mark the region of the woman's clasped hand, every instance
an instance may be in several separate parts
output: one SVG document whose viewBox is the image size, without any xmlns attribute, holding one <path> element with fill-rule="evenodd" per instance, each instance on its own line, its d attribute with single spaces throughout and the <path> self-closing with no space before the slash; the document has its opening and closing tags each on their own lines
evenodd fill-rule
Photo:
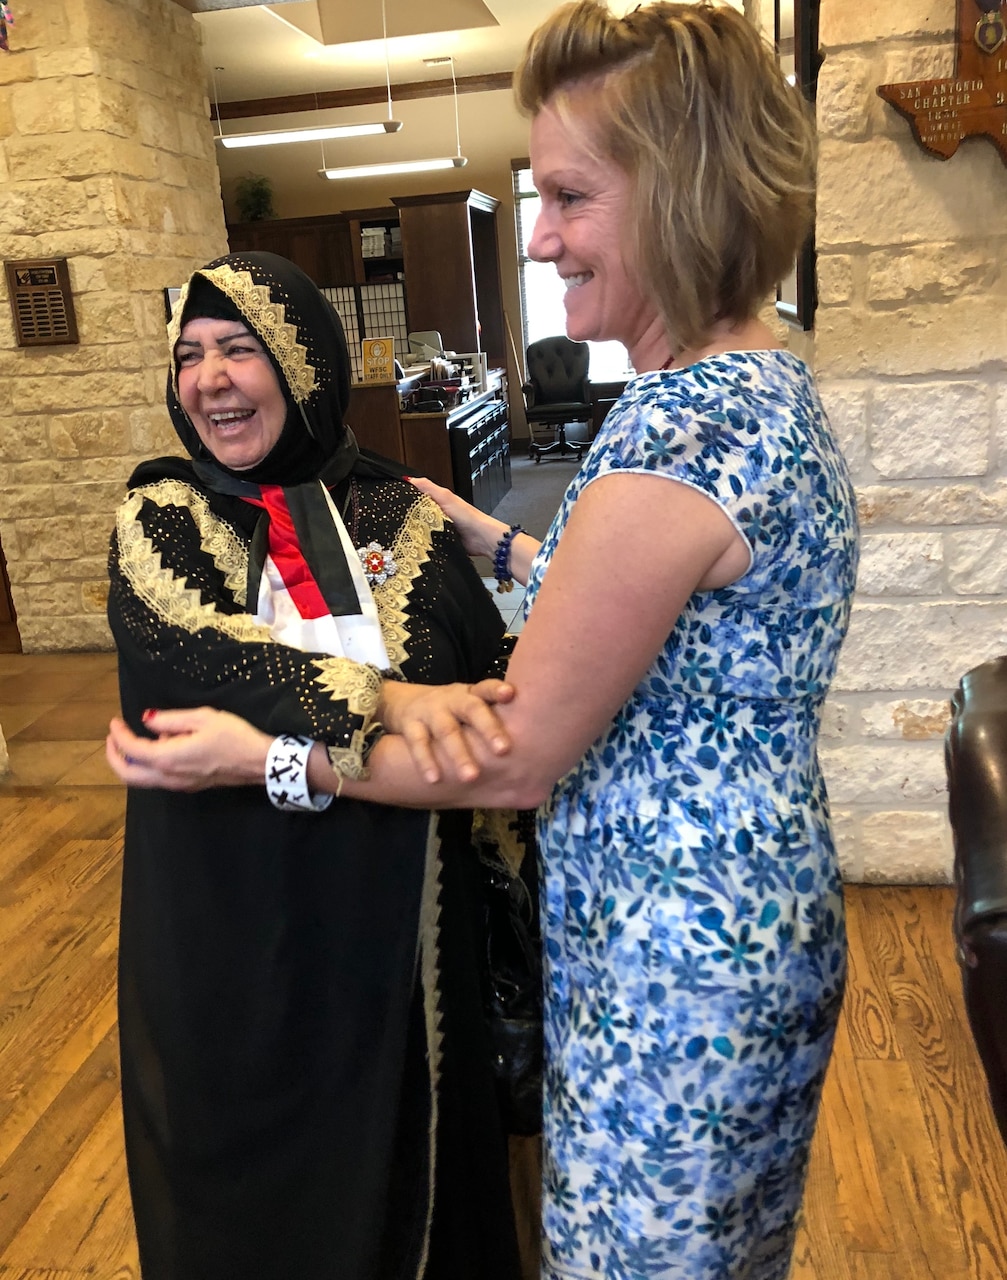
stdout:
<svg viewBox="0 0 1007 1280">
<path fill-rule="evenodd" d="M 111 721 L 106 750 L 110 766 L 127 785 L 187 791 L 230 785 L 254 785 L 262 781 L 271 737 L 232 713 L 201 706 L 190 711 L 146 710 L 142 720 L 148 736 L 136 735 L 121 718 Z M 410 750 L 416 768 L 429 783 L 437 783 L 447 770 L 463 781 L 473 781 L 479 774 L 478 754 L 483 751 L 503 756 L 510 747 L 508 732 L 492 710 L 493 704 L 511 701 L 514 686 L 495 678 L 467 685 L 428 687 L 388 681 L 383 684 L 379 719 L 387 731 L 400 734 Z M 466 728 L 480 740 L 478 749 L 471 743 Z"/>
</svg>

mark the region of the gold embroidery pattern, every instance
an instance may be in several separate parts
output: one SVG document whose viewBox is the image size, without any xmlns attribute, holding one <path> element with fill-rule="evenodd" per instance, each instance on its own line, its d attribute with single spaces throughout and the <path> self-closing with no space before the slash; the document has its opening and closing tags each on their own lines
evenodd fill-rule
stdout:
<svg viewBox="0 0 1007 1280">
<path fill-rule="evenodd" d="M 397 566 L 397 572 L 383 583 L 371 587 L 391 667 L 399 674 L 408 655 L 406 646 L 409 636 L 406 614 L 406 606 L 412 589 L 431 553 L 433 532 L 444 529 L 445 519 L 439 507 L 423 494 L 419 496 L 406 515 L 392 548 L 392 556 Z"/>
<path fill-rule="evenodd" d="M 510 875 L 515 878 L 519 875 L 526 851 L 524 843 L 519 839 L 516 812 L 512 810 L 487 809 L 474 811 L 473 833 L 477 843 L 494 847 Z"/>
<path fill-rule="evenodd" d="M 228 585 L 237 597 L 236 583 L 243 596 L 247 571 L 247 550 L 232 529 L 213 514 L 203 496 L 180 481 L 167 480 L 132 491 L 116 516 L 121 572 L 138 598 L 161 619 L 192 634 L 209 627 L 240 643 L 275 644 L 269 630 L 246 613 L 232 615 L 220 613 L 213 604 L 203 604 L 199 590 L 185 586 L 185 581 L 163 565 L 160 551 L 155 550 L 138 517 L 145 499 L 163 507 L 176 506 L 188 510 L 200 534 L 201 546 L 224 574 Z M 343 743 L 327 748 L 332 768 L 344 778 L 366 778 L 363 754 L 380 698 L 382 678 L 377 669 L 339 656 L 312 661 L 319 673 L 312 679 L 330 699 L 345 701 L 349 714 L 362 721 Z"/>
<path fill-rule="evenodd" d="M 272 299 L 267 284 L 257 285 L 249 272 L 237 270 L 225 264 L 195 273 L 208 279 L 235 304 L 247 319 L 277 360 L 296 402 L 301 403 L 307 399 L 316 386 L 315 369 L 309 362 L 306 348 L 298 342 L 296 326 L 287 321 L 284 305 Z M 182 316 L 189 289 L 188 282 L 182 289 L 168 325 L 168 339 L 171 351 L 180 337 Z M 177 375 L 173 361 L 172 381 L 177 393 Z"/>
<path fill-rule="evenodd" d="M 161 507 L 177 506 L 188 510 L 199 532 L 201 548 L 210 556 L 224 577 L 225 584 L 237 603 L 245 608 L 248 570 L 248 548 L 228 523 L 212 512 L 204 495 L 179 480 L 163 480 L 137 490 L 143 497 Z"/>
<path fill-rule="evenodd" d="M 363 752 L 381 694 L 382 676 L 375 668 L 340 656 L 323 659 L 315 659 L 313 665 L 320 671 L 313 681 L 333 700 L 345 701 L 351 714 L 360 717 L 362 723 L 344 743 L 327 746 L 327 754 L 331 768 L 342 777 L 357 780 L 364 779 L 369 775 L 363 760 Z"/>
<path fill-rule="evenodd" d="M 203 604 L 198 589 L 186 587 L 184 579 L 163 566 L 161 553 L 155 550 L 151 539 L 145 533 L 138 517 L 143 501 L 164 486 L 176 485 L 184 507 L 189 505 L 186 496 L 199 497 L 180 482 L 167 481 L 132 492 L 116 513 L 121 572 L 134 592 L 158 617 L 193 634 L 209 626 L 239 642 L 268 644 L 272 642 L 269 631 L 246 613 L 231 615 L 219 613 L 213 604 Z M 228 541 L 224 537 L 217 549 L 219 555 Z M 217 521 L 207 509 L 205 516 L 212 522 Z M 206 531 L 200 529 L 202 540 Z"/>
<path fill-rule="evenodd" d="M 424 1275 L 428 1256 L 433 1207 L 436 1189 L 436 1169 L 435 1158 L 438 1115 L 438 1094 L 443 1055 L 443 1030 L 440 1003 L 441 857 L 437 812 L 431 812 L 429 820 L 418 944 L 427 1040 L 427 1057 L 430 1074 L 431 1104 L 428 1155 L 429 1196 L 423 1248 L 417 1277 Z"/>
</svg>

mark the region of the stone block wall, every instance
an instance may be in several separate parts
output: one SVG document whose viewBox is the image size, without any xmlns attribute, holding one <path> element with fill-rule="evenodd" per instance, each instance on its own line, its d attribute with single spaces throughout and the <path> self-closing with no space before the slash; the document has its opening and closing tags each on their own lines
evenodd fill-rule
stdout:
<svg viewBox="0 0 1007 1280">
<path fill-rule="evenodd" d="M 955 0 L 893 0 L 882 7 L 865 0 L 822 0 L 821 41 L 825 55 L 817 93 L 820 151 L 817 235 L 820 298 L 813 357 L 826 408 L 844 443 L 858 491 L 864 543 L 853 621 L 828 709 L 821 746 L 846 877 L 851 880 L 941 882 L 952 870 L 942 745 L 951 691 L 967 668 L 1007 651 L 1007 168 L 989 141 L 967 140 L 947 162 L 928 156 L 916 142 L 906 121 L 876 95 L 876 85 L 954 74 Z"/>
<path fill-rule="evenodd" d="M 67 258 L 80 345 L 17 348 L 5 277 L 0 276 L 0 533 L 25 652 L 110 648 L 105 616 L 107 544 L 114 513 L 135 462 L 178 446 L 163 405 L 166 362 L 163 287 L 182 282 L 194 265 L 226 251 L 226 234 L 195 18 L 171 0 L 19 0 L 9 53 L 0 52 L 0 226 L 4 259 Z"/>
</svg>

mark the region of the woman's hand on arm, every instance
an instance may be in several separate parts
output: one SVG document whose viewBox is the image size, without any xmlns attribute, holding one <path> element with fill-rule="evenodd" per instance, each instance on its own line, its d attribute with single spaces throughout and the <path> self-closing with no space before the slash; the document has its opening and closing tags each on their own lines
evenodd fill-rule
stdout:
<svg viewBox="0 0 1007 1280">
<path fill-rule="evenodd" d="M 479 767 L 464 731 L 466 727 L 492 754 L 504 755 L 510 746 L 509 735 L 492 705 L 508 703 L 514 696 L 513 686 L 501 680 L 487 679 L 473 685 L 455 684 L 440 686 L 426 686 L 387 681 L 383 684 L 379 715 L 383 725 L 390 733 L 401 735 L 418 771 L 431 783 L 440 781 L 443 771 L 437 755 L 447 762 L 448 770 L 464 783 L 478 777 Z M 441 750 L 435 755 L 435 743 Z"/>
<path fill-rule="evenodd" d="M 106 757 L 114 772 L 129 786 L 191 792 L 213 787 L 264 784 L 266 757 L 272 738 L 236 715 L 206 707 L 189 710 L 156 711 L 145 713 L 144 724 L 159 737 L 152 739 L 136 735 L 120 718 L 112 719 L 106 742 Z"/>
<path fill-rule="evenodd" d="M 112 720 L 106 743 L 106 757 L 113 771 L 129 786 L 192 792 L 212 787 L 262 784 L 271 737 L 234 714 L 207 707 L 188 710 L 146 712 L 143 723 L 158 737 L 152 739 L 134 734 L 121 718 Z M 470 783 L 479 773 L 478 758 L 484 753 L 504 754 L 509 748 L 509 738 L 491 704 L 506 704 L 514 695 L 513 685 L 494 679 L 471 685 L 424 686 L 385 681 L 379 713 L 386 728 L 400 736 L 418 773 L 432 783 L 448 776 Z M 340 778 L 332 773 L 323 743 L 313 751 L 320 784 L 316 789 L 335 792 Z"/>
<path fill-rule="evenodd" d="M 500 537 L 509 532 L 510 526 L 479 510 L 459 497 L 450 490 L 437 485 L 424 477 L 410 478 L 412 484 L 435 502 L 453 523 L 467 553 L 471 556 L 481 556 L 493 560 Z M 511 540 L 509 552 L 509 564 L 512 577 L 522 585 L 526 585 L 532 561 L 541 543 L 522 531 Z"/>
</svg>

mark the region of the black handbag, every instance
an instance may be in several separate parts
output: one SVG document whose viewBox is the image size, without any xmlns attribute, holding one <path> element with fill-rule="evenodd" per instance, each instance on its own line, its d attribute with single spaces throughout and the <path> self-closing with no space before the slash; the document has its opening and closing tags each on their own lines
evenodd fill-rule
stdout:
<svg viewBox="0 0 1007 1280">
<path fill-rule="evenodd" d="M 498 1100 L 507 1132 L 532 1137 L 541 1132 L 543 1087 L 543 1002 L 541 945 L 537 897 L 535 856 L 525 856 L 520 872 L 513 869 L 495 848 L 484 846 L 480 858 L 483 871 L 486 960 L 484 975 L 484 1011 L 492 1048 L 494 1075 Z M 529 817 L 523 843 L 534 844 Z"/>
</svg>

